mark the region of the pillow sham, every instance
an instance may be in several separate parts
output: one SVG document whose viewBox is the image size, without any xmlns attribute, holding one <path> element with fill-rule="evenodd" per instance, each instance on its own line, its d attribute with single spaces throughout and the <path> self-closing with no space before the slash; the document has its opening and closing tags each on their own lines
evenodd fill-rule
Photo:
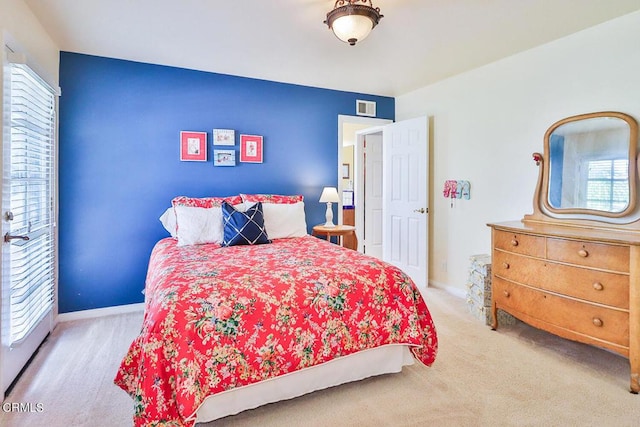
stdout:
<svg viewBox="0 0 640 427">
<path fill-rule="evenodd" d="M 243 204 L 240 195 L 225 197 L 216 197 L 196 198 L 184 196 L 175 197 L 172 201 L 173 216 L 175 221 L 172 236 L 178 239 L 178 246 L 213 243 L 221 244 L 223 239 L 223 230 L 221 206 L 224 202 L 228 202 L 233 205 Z M 171 215 L 168 214 L 164 221 L 168 224 L 165 226 L 171 234 L 172 227 L 171 220 Z"/>
<path fill-rule="evenodd" d="M 285 204 L 263 203 L 263 209 L 265 226 L 271 239 L 302 237 L 307 234 L 307 226 L 305 217 L 304 202 L 299 202 L 292 204 Z"/>
<path fill-rule="evenodd" d="M 241 204 L 243 201 L 241 195 L 234 195 L 236 196 L 220 197 L 214 197 L 196 198 L 184 196 L 180 196 L 176 197 L 172 200 L 172 206 L 181 205 L 186 206 L 206 208 L 217 207 L 221 207 L 223 202 L 227 202 L 232 205 Z"/>
<path fill-rule="evenodd" d="M 222 246 L 247 245 L 254 245 L 271 243 L 267 234 L 265 227 L 262 207 L 262 203 L 258 202 L 253 206 L 243 212 L 236 209 L 228 203 L 224 202 L 222 205 L 223 229 L 224 227 Z"/>
<path fill-rule="evenodd" d="M 292 204 L 304 201 L 302 195 L 286 195 L 264 194 L 241 194 L 242 201 L 246 203 L 251 203 L 260 202 L 264 203 L 287 204 Z"/>
<path fill-rule="evenodd" d="M 168 207 L 164 212 L 159 218 L 159 220 L 165 229 L 170 233 L 171 237 L 176 238 L 177 234 L 176 226 L 177 224 L 176 219 L 175 212 L 173 207 Z"/>
<path fill-rule="evenodd" d="M 265 226 L 270 239 L 301 237 L 307 235 L 307 229 L 306 218 L 304 208 L 303 195 L 298 195 L 286 196 L 286 195 L 252 194 L 254 195 L 241 194 L 245 207 L 251 207 L 252 203 L 261 202 L 262 204 Z"/>
<path fill-rule="evenodd" d="M 182 246 L 212 243 L 222 244 L 223 231 L 222 216 L 222 212 L 220 207 L 205 208 L 180 205 L 175 205 L 174 210 L 178 225 L 176 233 L 178 242 L 176 246 Z"/>
<path fill-rule="evenodd" d="M 173 238 L 177 238 L 177 223 L 175 209 L 174 207 L 168 207 L 164 212 L 159 218 L 159 220 L 165 229 Z M 237 207 L 236 208 L 241 210 L 243 204 L 238 204 L 233 206 Z"/>
</svg>

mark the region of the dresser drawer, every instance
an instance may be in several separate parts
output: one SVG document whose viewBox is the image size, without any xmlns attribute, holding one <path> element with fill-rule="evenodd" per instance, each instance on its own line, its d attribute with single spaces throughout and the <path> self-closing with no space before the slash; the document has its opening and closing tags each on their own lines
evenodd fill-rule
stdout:
<svg viewBox="0 0 640 427">
<path fill-rule="evenodd" d="M 629 275 L 611 273 L 552 263 L 546 263 L 544 275 L 539 278 L 540 288 L 597 303 L 609 305 L 613 307 L 625 309 L 629 309 Z"/>
<path fill-rule="evenodd" d="M 547 238 L 547 255 L 548 259 L 580 265 L 622 272 L 629 272 L 629 257 L 630 251 L 629 247 L 605 244 L 553 238 Z"/>
<path fill-rule="evenodd" d="M 504 231 L 494 230 L 493 239 L 494 237 L 494 247 L 503 250 L 526 255 L 538 257 L 545 257 L 545 238 L 543 237 L 534 236 L 516 233 L 511 233 Z"/>
<path fill-rule="evenodd" d="M 503 278 L 523 284 L 534 286 L 540 285 L 536 281 L 545 270 L 545 261 L 539 259 L 531 258 L 518 254 L 494 249 L 492 263 L 492 271 L 494 275 Z"/>
<path fill-rule="evenodd" d="M 576 298 L 624 309 L 629 309 L 629 276 L 624 274 L 611 273 L 566 265 L 522 256 L 495 250 L 494 255 L 493 270 L 495 275 L 509 280 Z"/>
<path fill-rule="evenodd" d="M 504 308 L 516 315 L 519 312 L 562 329 L 626 347 L 629 347 L 629 317 L 628 312 L 615 310 L 558 296 L 496 278 L 494 282 L 494 289 L 493 298 L 499 308 Z"/>
</svg>

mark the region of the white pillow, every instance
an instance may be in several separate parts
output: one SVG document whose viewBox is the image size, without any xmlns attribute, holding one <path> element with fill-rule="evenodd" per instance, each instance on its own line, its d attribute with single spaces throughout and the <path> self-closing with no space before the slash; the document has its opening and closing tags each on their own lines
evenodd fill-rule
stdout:
<svg viewBox="0 0 640 427">
<path fill-rule="evenodd" d="M 168 207 L 165 211 L 160 217 L 159 219 L 165 229 L 170 233 L 171 237 L 175 238 L 177 237 L 176 230 L 176 223 L 177 225 L 174 209 L 173 207 Z"/>
<path fill-rule="evenodd" d="M 269 239 L 273 239 L 297 237 L 304 237 L 307 233 L 307 228 L 304 207 L 304 202 L 299 202 L 291 204 L 263 203 L 262 204 L 265 228 Z"/>
<path fill-rule="evenodd" d="M 178 246 L 212 243 L 222 244 L 223 238 L 223 228 L 222 211 L 220 207 L 205 208 L 178 205 L 174 206 L 176 219 L 178 224 L 177 231 Z"/>
</svg>

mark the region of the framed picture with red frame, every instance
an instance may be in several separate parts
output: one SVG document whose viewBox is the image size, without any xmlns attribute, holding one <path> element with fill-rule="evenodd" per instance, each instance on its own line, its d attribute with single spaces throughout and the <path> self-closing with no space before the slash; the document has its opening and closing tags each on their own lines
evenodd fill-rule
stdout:
<svg viewBox="0 0 640 427">
<path fill-rule="evenodd" d="M 263 163 L 263 137 L 256 135 L 240 135 L 240 162 L 257 163 Z"/>
<path fill-rule="evenodd" d="M 207 132 L 184 131 L 180 131 L 180 161 L 207 161 Z"/>
</svg>

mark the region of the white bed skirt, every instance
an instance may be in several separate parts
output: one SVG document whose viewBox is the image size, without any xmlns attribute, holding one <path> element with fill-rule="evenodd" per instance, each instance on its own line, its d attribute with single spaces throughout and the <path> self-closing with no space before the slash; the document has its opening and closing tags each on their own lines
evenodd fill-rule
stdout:
<svg viewBox="0 0 640 427">
<path fill-rule="evenodd" d="M 315 391 L 381 374 L 400 372 L 403 366 L 414 364 L 414 359 L 407 345 L 387 345 L 381 347 L 360 352 L 272 379 L 227 391 L 208 397 L 197 410 L 197 422 L 208 422 L 267 404 L 300 396 Z"/>
</svg>

